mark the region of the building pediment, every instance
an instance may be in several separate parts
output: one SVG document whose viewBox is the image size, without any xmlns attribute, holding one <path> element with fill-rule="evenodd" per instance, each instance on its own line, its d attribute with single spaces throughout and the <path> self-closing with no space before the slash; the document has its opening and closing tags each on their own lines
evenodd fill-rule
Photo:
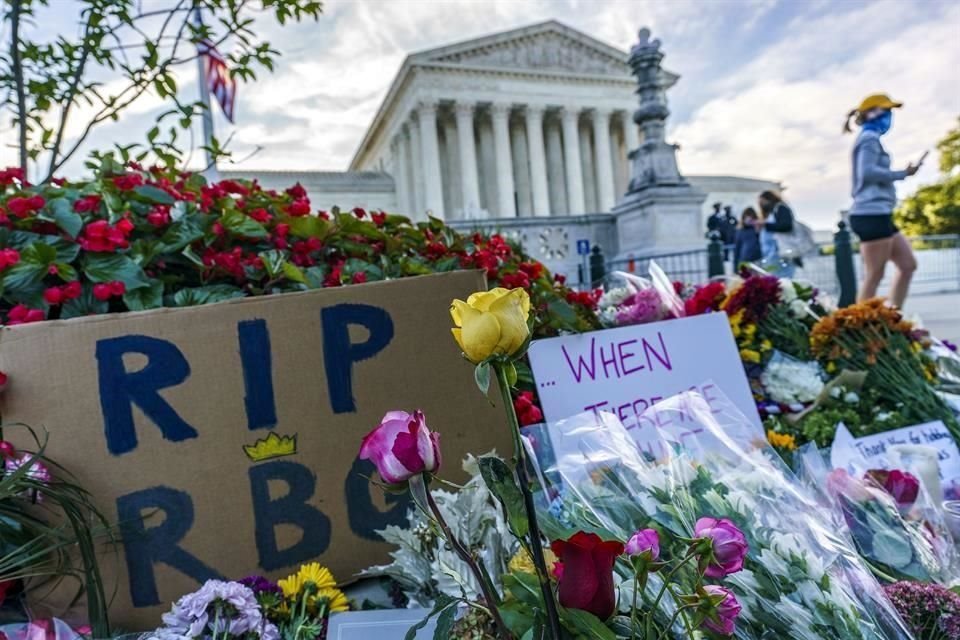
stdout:
<svg viewBox="0 0 960 640">
<path fill-rule="evenodd" d="M 554 21 L 545 23 L 414 54 L 409 61 L 413 64 L 436 64 L 453 65 L 474 68 L 500 68 L 514 71 L 521 70 L 562 72 L 628 78 L 630 73 L 626 53 L 597 41 L 582 33 Z"/>
</svg>

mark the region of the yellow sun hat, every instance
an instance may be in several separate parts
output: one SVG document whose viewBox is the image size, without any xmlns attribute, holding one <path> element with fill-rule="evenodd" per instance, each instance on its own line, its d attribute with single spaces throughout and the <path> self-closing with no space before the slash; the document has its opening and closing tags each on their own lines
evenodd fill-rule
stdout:
<svg viewBox="0 0 960 640">
<path fill-rule="evenodd" d="M 873 109 L 881 108 L 882 109 L 890 109 L 903 107 L 903 103 L 893 101 L 887 94 L 874 94 L 865 98 L 861 103 L 857 109 L 860 113 L 865 113 Z"/>
</svg>

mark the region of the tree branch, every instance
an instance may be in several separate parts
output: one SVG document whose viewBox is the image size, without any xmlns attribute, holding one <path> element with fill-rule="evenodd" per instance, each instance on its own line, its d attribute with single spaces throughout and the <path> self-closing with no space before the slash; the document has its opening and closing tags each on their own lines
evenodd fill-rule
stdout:
<svg viewBox="0 0 960 640">
<path fill-rule="evenodd" d="M 27 146 L 27 111 L 23 70 L 19 47 L 20 43 L 19 32 L 22 0 L 10 0 L 11 4 L 10 18 L 11 22 L 11 43 L 10 47 L 11 53 L 12 70 L 16 87 L 19 142 L 19 163 L 21 169 L 26 176 L 28 155 Z"/>
<path fill-rule="evenodd" d="M 57 159 L 62 143 L 69 114 L 74 102 L 78 88 L 83 76 L 88 58 L 91 52 L 89 44 L 94 13 L 91 9 L 84 27 L 82 50 L 75 72 L 72 76 L 70 85 L 66 94 L 66 102 L 62 108 L 56 132 L 56 138 L 50 151 L 51 155 L 47 175 L 42 182 L 50 181 L 57 166 Z"/>
</svg>

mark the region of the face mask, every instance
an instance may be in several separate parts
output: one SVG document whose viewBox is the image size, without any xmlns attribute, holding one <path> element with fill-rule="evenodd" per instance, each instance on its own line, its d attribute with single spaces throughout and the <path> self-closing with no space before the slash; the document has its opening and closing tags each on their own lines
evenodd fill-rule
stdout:
<svg viewBox="0 0 960 640">
<path fill-rule="evenodd" d="M 880 115 L 869 121 L 865 122 L 862 126 L 864 130 L 876 131 L 879 135 L 883 135 L 889 131 L 892 125 L 892 111 L 888 110 Z"/>
</svg>

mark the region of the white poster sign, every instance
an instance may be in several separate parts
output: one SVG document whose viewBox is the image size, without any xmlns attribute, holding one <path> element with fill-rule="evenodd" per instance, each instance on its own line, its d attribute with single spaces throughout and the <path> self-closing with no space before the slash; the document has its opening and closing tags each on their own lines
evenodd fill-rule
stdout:
<svg viewBox="0 0 960 640">
<path fill-rule="evenodd" d="M 655 429 L 669 428 L 678 419 L 675 412 L 662 415 L 651 407 L 665 399 L 685 391 L 698 392 L 715 413 L 723 412 L 727 397 L 758 431 L 762 432 L 761 422 L 736 344 L 725 314 L 714 313 L 699 316 L 538 340 L 530 345 L 529 356 L 546 421 L 554 422 L 585 412 L 609 412 L 615 415 L 639 443 L 655 437 Z M 642 430 L 651 429 L 651 438 L 643 437 Z"/>
<path fill-rule="evenodd" d="M 939 486 L 945 499 L 960 499 L 960 449 L 942 422 L 936 421 L 857 438 L 841 423 L 838 427 L 831 451 L 831 465 L 835 468 L 845 468 L 851 472 L 860 474 L 869 469 L 903 469 L 920 477 L 929 490 L 934 491 Z M 938 470 L 930 471 L 924 455 L 928 450 L 936 463 Z"/>
<path fill-rule="evenodd" d="M 327 640 L 404 640 L 409 629 L 424 619 L 430 610 L 419 609 L 397 609 L 345 612 L 331 615 L 328 621 L 328 628 L 326 636 Z M 434 616 L 415 636 L 416 640 L 432 640 L 437 621 Z"/>
</svg>

